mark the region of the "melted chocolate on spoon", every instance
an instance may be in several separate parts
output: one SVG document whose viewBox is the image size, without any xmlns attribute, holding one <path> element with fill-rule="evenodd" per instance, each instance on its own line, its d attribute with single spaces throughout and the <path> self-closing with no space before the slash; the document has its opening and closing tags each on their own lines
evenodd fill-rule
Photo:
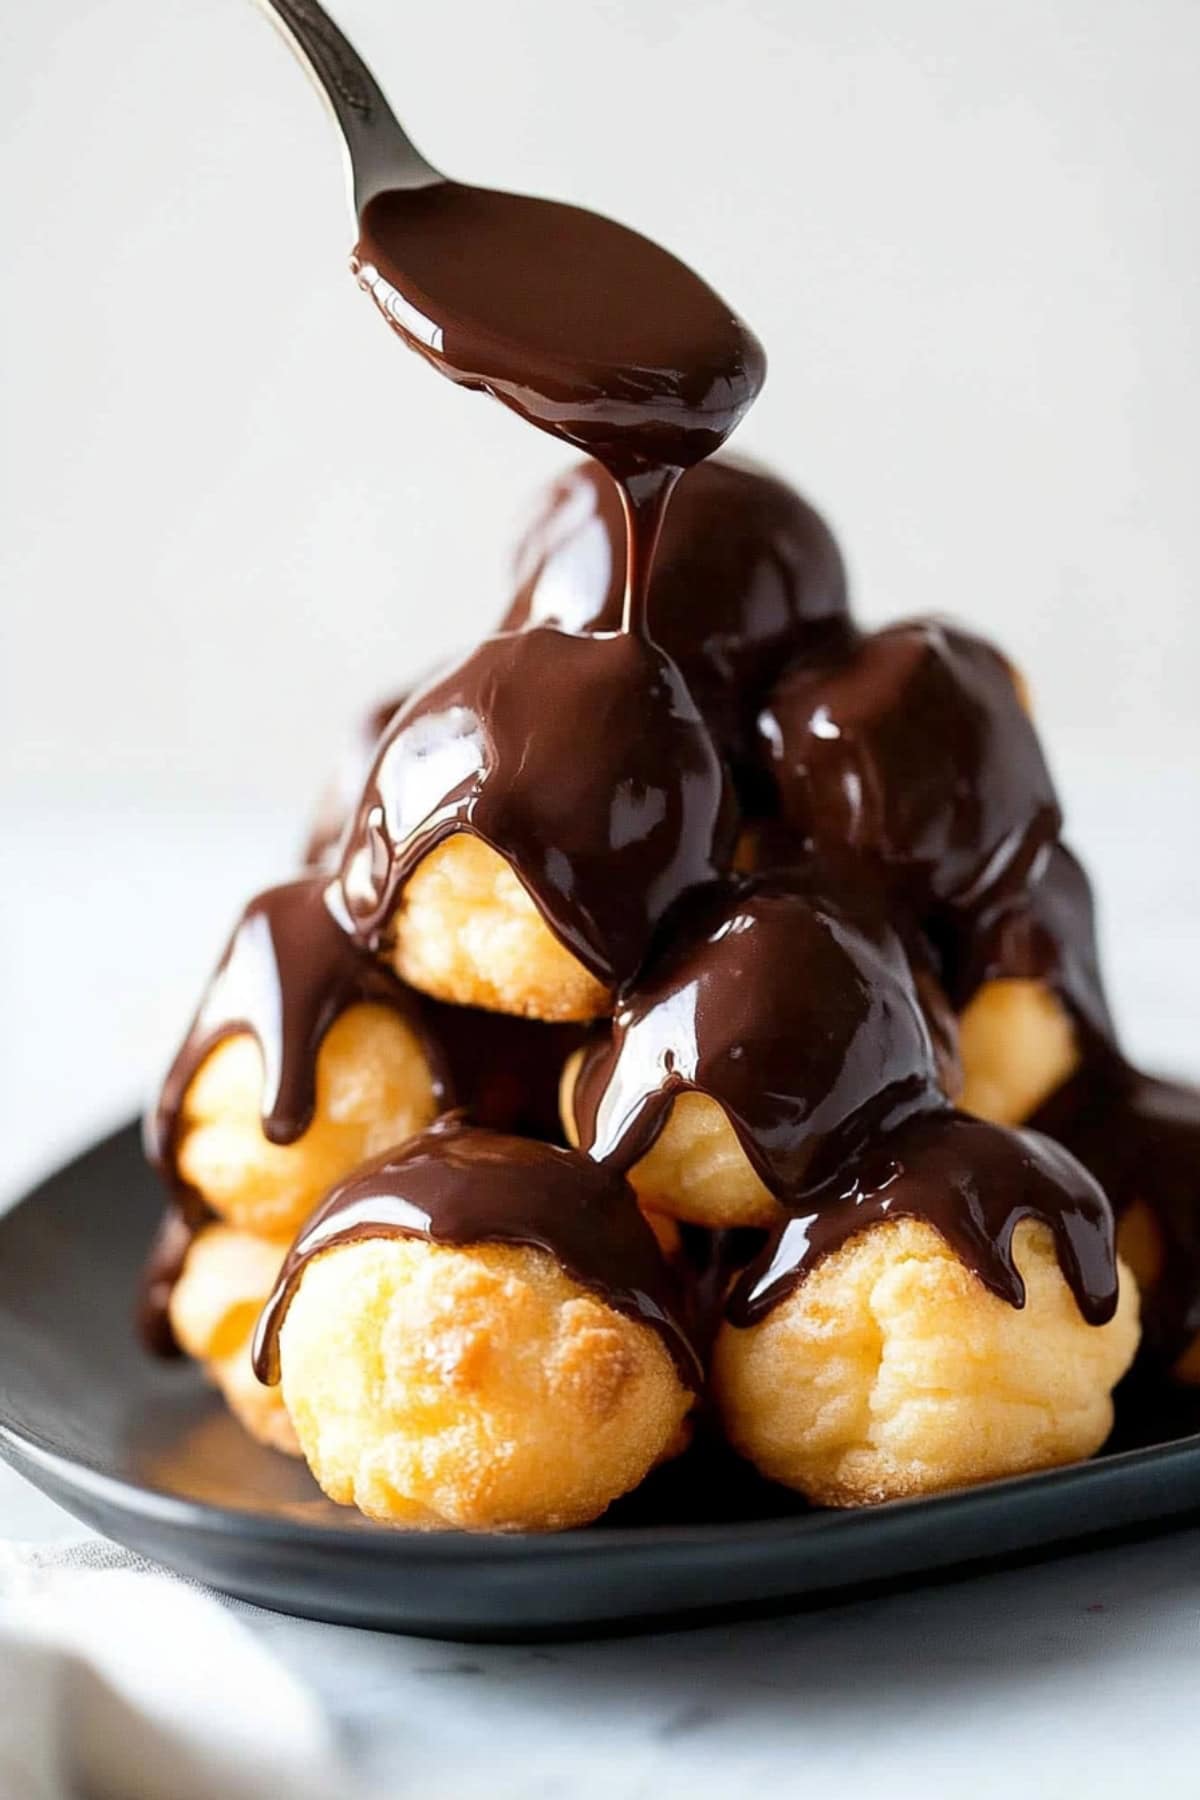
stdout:
<svg viewBox="0 0 1200 1800">
<path fill-rule="evenodd" d="M 597 214 L 559 203 L 443 181 L 376 194 L 361 211 L 353 269 L 400 338 L 454 382 L 491 393 L 529 422 L 595 456 L 618 482 L 628 527 L 624 625 L 637 629 L 651 560 L 666 504 L 679 472 L 714 452 L 739 423 L 763 384 L 766 368 L 762 346 L 724 301 L 683 263 L 645 237 Z"/>
<path fill-rule="evenodd" d="M 438 842 L 457 831 L 471 831 L 507 859 L 557 936 L 601 983 L 615 986 L 633 975 L 662 916 L 684 891 L 721 873 L 732 849 L 732 803 L 718 754 L 679 673 L 646 633 L 646 583 L 665 507 L 679 472 L 717 449 L 750 406 L 766 373 L 760 346 L 722 300 L 684 265 L 639 235 L 580 209 L 443 182 L 376 195 L 361 212 L 358 276 L 401 337 L 453 380 L 491 392 L 529 421 L 598 457 L 616 480 L 627 526 L 621 632 L 585 640 L 547 629 L 492 638 L 402 711 L 385 740 L 346 840 L 340 878 L 342 907 L 362 943 L 378 948 L 405 879 Z"/>
<path fill-rule="evenodd" d="M 886 1126 L 935 1100 L 937 1073 L 933 1046 L 901 941 L 875 910 L 838 903 L 824 886 L 806 890 L 792 878 L 745 881 L 700 897 L 673 922 L 670 942 L 621 1000 L 611 1030 L 598 1034 L 585 1054 L 572 1100 L 581 1148 L 625 1171 L 647 1154 L 664 1127 L 676 1095 L 693 1090 L 719 1102 L 750 1163 L 773 1195 L 790 1205 L 797 1194 L 819 1185 Z"/>
<path fill-rule="evenodd" d="M 725 1314 L 737 1327 L 752 1327 L 793 1292 L 817 1263 L 872 1226 L 893 1218 L 926 1220 L 988 1288 L 1013 1307 L 1023 1307 L 1026 1292 L 1012 1255 L 1013 1231 L 1024 1218 L 1040 1221 L 1053 1233 L 1061 1270 L 1087 1323 L 1100 1326 L 1113 1316 L 1118 1293 L 1111 1210 L 1099 1185 L 1062 1147 L 1037 1133 L 1011 1131 L 942 1109 L 913 1117 L 874 1142 L 842 1174 L 837 1195 L 782 1225 L 734 1284 Z"/>
<path fill-rule="evenodd" d="M 304 1228 L 284 1263 L 255 1333 L 254 1360 L 259 1379 L 272 1384 L 279 1379 L 278 1332 L 307 1261 L 336 1245 L 389 1236 L 418 1237 L 438 1244 L 468 1246 L 487 1242 L 529 1246 L 549 1252 L 571 1276 L 614 1309 L 654 1329 L 672 1356 L 682 1380 L 695 1391 L 701 1383 L 701 1367 L 682 1323 L 684 1304 L 671 1271 L 623 1178 L 573 1151 L 485 1131 L 448 1116 L 394 1151 L 365 1165 L 334 1190 Z"/>
</svg>

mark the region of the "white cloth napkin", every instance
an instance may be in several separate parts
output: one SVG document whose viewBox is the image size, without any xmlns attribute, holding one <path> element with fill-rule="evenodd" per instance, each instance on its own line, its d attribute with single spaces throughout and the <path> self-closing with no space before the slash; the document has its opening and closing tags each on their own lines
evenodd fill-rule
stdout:
<svg viewBox="0 0 1200 1800">
<path fill-rule="evenodd" d="M 202 1590 L 107 1542 L 84 1540 L 59 1546 L 0 1544 L 0 1793 L 4 1800 L 260 1800 L 273 1794 L 291 1800 L 346 1800 L 353 1787 L 336 1756 L 327 1724 L 314 1699 L 256 1639 L 230 1608 Z"/>
</svg>

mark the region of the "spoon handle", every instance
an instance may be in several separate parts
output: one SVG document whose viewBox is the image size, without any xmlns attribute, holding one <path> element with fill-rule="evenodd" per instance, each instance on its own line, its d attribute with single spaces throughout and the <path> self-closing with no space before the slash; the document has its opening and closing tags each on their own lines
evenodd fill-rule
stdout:
<svg viewBox="0 0 1200 1800">
<path fill-rule="evenodd" d="M 257 0 L 261 8 L 292 48 L 329 106 L 342 137 L 348 159 L 351 195 L 356 217 L 374 195 L 387 188 L 424 186 L 445 178 L 421 155 L 399 124 L 372 73 L 317 0 Z"/>
</svg>

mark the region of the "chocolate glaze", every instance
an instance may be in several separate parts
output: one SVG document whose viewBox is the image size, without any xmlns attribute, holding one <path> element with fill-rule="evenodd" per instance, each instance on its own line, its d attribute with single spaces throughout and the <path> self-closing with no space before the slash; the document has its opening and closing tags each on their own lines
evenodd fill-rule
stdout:
<svg viewBox="0 0 1200 1800">
<path fill-rule="evenodd" d="M 388 730 L 347 835 L 339 881 L 344 911 L 360 942 L 374 948 L 382 939 L 406 877 L 435 845 L 457 830 L 473 833 L 509 861 L 553 932 L 600 981 L 614 986 L 636 973 L 660 919 L 683 892 L 722 873 L 732 855 L 735 821 L 724 768 L 677 669 L 655 646 L 632 634 L 585 638 L 540 628 L 492 638 L 401 710 Z"/>
<path fill-rule="evenodd" d="M 784 1222 L 734 1284 L 725 1314 L 736 1327 L 752 1327 L 793 1292 L 813 1268 L 854 1236 L 887 1219 L 914 1218 L 928 1222 L 988 1288 L 1013 1307 L 1023 1307 L 1026 1292 L 1011 1252 L 1014 1229 L 1024 1219 L 1039 1220 L 1052 1231 L 1060 1265 L 1084 1320 L 1095 1326 L 1109 1321 L 1116 1307 L 1117 1281 L 1111 1211 L 1099 1184 L 1059 1145 L 1031 1131 L 1012 1131 L 942 1109 L 917 1115 L 875 1141 L 843 1171 L 836 1196 Z"/>
<path fill-rule="evenodd" d="M 823 885 L 806 887 L 794 876 L 743 880 L 699 897 L 674 920 L 670 941 L 621 999 L 611 1028 L 591 1041 L 576 1083 L 573 1107 L 581 1148 L 624 1171 L 646 1154 L 663 1128 L 675 1097 L 686 1090 L 705 1094 L 720 1103 L 751 1165 L 772 1193 L 786 1203 L 823 1181 L 877 1132 L 933 1098 L 937 1077 L 933 1047 L 901 942 L 876 909 L 833 897 Z"/>
<path fill-rule="evenodd" d="M 411 1236 L 441 1244 L 467 1246 L 486 1242 L 531 1246 L 549 1252 L 573 1278 L 616 1310 L 656 1330 L 686 1384 L 698 1389 L 701 1368 L 683 1323 L 683 1304 L 671 1271 L 623 1178 L 575 1152 L 482 1130 L 452 1116 L 441 1119 L 399 1149 L 364 1165 L 333 1191 L 304 1228 L 286 1258 L 255 1334 L 254 1360 L 259 1379 L 272 1384 L 279 1379 L 278 1339 L 284 1316 L 308 1260 L 336 1245 L 378 1237 Z"/>
<path fill-rule="evenodd" d="M 646 631 L 677 664 L 719 745 L 741 770 L 752 762 L 754 721 L 767 689 L 786 663 L 828 643 L 846 630 L 848 601 L 845 569 L 836 542 L 822 518 L 785 482 L 748 462 L 717 457 L 689 471 L 679 483 L 666 514 L 649 581 Z M 575 466 L 546 491 L 537 515 L 518 546 L 514 561 L 517 591 L 502 624 L 504 631 L 545 623 L 573 632 L 615 631 L 621 627 L 625 584 L 625 522 L 618 491 L 594 461 Z"/>
<path fill-rule="evenodd" d="M 826 847 L 819 856 L 808 841 L 779 818 L 763 817 L 743 825 L 735 866 L 748 874 L 779 877 L 813 891 L 823 891 L 849 904 L 857 916 L 871 918 L 874 930 L 893 929 L 904 945 L 916 994 L 929 1029 L 941 1091 L 953 1101 L 962 1089 L 963 1074 L 959 1053 L 958 1016 L 945 989 L 941 955 L 920 923 L 861 858 Z"/>
<path fill-rule="evenodd" d="M 1034 729 L 1020 702 L 1009 664 L 980 638 L 933 620 L 916 620 L 862 637 L 820 666 L 797 666 L 780 682 L 759 719 L 759 735 L 787 821 L 822 851 L 850 850 L 876 866 L 911 911 L 922 920 L 941 906 L 961 915 L 1018 890 L 1062 824 L 1059 807 Z"/>
<path fill-rule="evenodd" d="M 1200 1330 L 1200 1091 L 1142 1074 L 1121 1053 L 1104 989 L 1097 948 L 1093 896 L 1085 872 L 1067 847 L 1057 843 L 1042 856 L 1027 887 L 975 921 L 961 938 L 951 940 L 946 966 L 960 1008 L 984 981 L 1017 977 L 1041 980 L 1056 994 L 1075 1021 L 1081 1061 L 1075 1074 L 1035 1112 L 1030 1125 L 1065 1146 L 1101 1184 L 1118 1219 L 1139 1201 L 1147 1207 L 1162 1237 L 1162 1271 L 1143 1299 L 1143 1361 L 1170 1367 Z"/>
<path fill-rule="evenodd" d="M 410 993 L 388 970 L 359 951 L 328 909 L 322 876 L 316 874 L 266 891 L 252 899 L 241 917 L 145 1124 L 146 1154 L 172 1193 L 172 1204 L 145 1273 L 139 1314 L 143 1338 L 154 1348 L 170 1344 L 170 1329 L 166 1309 L 191 1238 L 211 1216 L 201 1198 L 181 1179 L 175 1160 L 184 1097 L 206 1057 L 222 1040 L 245 1031 L 257 1041 L 263 1059 L 262 1130 L 275 1145 L 296 1142 L 310 1123 L 315 1103 L 317 1054 L 327 1030 L 343 1011 L 362 1000 L 389 1006 L 422 1035 L 437 1095 L 445 1099 L 447 1086 L 441 1058 Z"/>
<path fill-rule="evenodd" d="M 1041 1107 L 1031 1123 L 1066 1146 L 1103 1186 L 1118 1218 L 1139 1201 L 1147 1207 L 1161 1235 L 1160 1274 L 1143 1297 L 1143 1353 L 1147 1359 L 1169 1368 L 1189 1346 L 1200 1329 L 1200 1090 L 1145 1075 L 1116 1055 L 1092 1055 L 1066 1084 Z"/>
<path fill-rule="evenodd" d="M 994 979 L 1038 979 L 1054 992 L 1076 1020 L 1088 1055 L 1115 1046 L 1115 1030 L 1104 989 L 1097 948 L 1094 904 L 1090 882 L 1074 854 L 1059 842 L 1044 848 L 1024 885 L 943 938 L 943 968 L 953 1000 L 960 1012 L 981 985 Z"/>
<path fill-rule="evenodd" d="M 559 1083 L 566 1059 L 586 1040 L 587 1026 L 552 1023 L 472 1008 L 445 1004 L 422 997 L 421 1003 L 427 1029 L 442 1055 L 449 1088 L 473 1124 L 561 1145 L 563 1141 L 559 1105 Z"/>
<path fill-rule="evenodd" d="M 360 794 L 385 728 L 412 691 L 411 687 L 380 702 L 363 715 L 351 739 L 345 746 L 332 776 L 321 794 L 303 851 L 302 864 L 306 870 L 324 870 L 331 873 L 336 869 L 340 840 Z"/>
<path fill-rule="evenodd" d="M 353 267 L 394 331 L 443 373 L 460 384 L 490 392 L 526 420 L 597 457 L 615 480 L 626 527 L 621 636 L 580 640 L 549 629 L 493 638 L 403 710 L 374 765 L 346 844 L 340 879 L 345 910 L 361 942 L 377 945 L 406 876 L 439 840 L 456 830 L 471 830 L 507 858 L 557 936 L 600 981 L 614 984 L 633 975 L 659 919 L 681 892 L 719 872 L 732 828 L 729 795 L 715 749 L 677 670 L 645 634 L 648 575 L 668 500 L 681 472 L 719 448 L 753 402 L 766 375 L 762 347 L 726 304 L 679 260 L 632 231 L 579 208 L 437 180 L 375 195 L 362 210 Z"/>
</svg>

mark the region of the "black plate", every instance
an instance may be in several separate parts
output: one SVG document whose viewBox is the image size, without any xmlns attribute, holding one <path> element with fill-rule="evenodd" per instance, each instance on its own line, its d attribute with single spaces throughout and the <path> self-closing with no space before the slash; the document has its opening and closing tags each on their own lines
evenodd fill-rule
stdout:
<svg viewBox="0 0 1200 1800">
<path fill-rule="evenodd" d="M 734 1466 L 691 1461 L 662 1474 L 593 1529 L 543 1537 L 391 1533 L 324 1499 L 302 1466 L 250 1442 L 190 1365 L 153 1363 L 133 1343 L 129 1322 L 137 1271 L 161 1203 L 128 1127 L 53 1176 L 0 1222 L 0 1453 L 67 1509 L 113 1538 L 232 1594 L 304 1616 L 444 1637 L 514 1639 L 697 1622 L 717 1611 L 746 1611 L 834 1596 L 858 1585 L 900 1579 L 1180 1517 L 1200 1502 L 1200 1402 L 1190 1396 L 1124 1395 L 1114 1445 L 1089 1464 L 937 1497 L 849 1513 L 817 1512 Z"/>
</svg>

